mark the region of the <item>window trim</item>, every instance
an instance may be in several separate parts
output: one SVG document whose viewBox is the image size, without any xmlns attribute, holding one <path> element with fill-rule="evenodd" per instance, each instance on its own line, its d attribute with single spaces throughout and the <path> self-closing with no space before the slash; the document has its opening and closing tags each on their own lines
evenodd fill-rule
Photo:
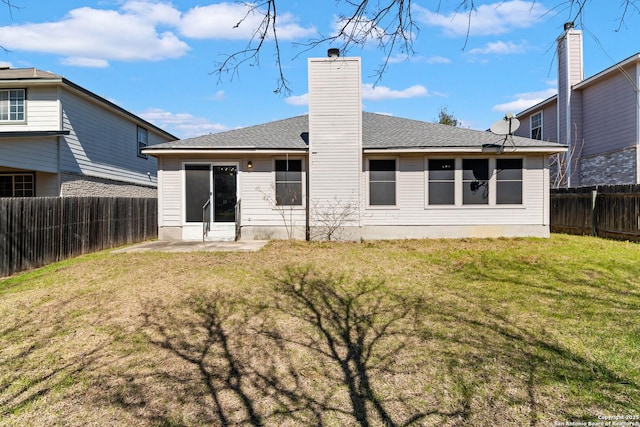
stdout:
<svg viewBox="0 0 640 427">
<path fill-rule="evenodd" d="M 371 157 L 367 158 L 367 174 L 366 185 L 367 209 L 396 209 L 399 207 L 398 200 L 399 191 L 398 193 L 399 175 L 399 157 L 396 156 L 392 157 L 387 156 L 383 157 Z M 387 161 L 392 160 L 395 162 L 394 181 L 394 205 L 371 204 L 371 160 L 376 161 Z"/>
<path fill-rule="evenodd" d="M 6 197 L 37 197 L 36 186 L 36 176 L 35 172 L 0 172 L 0 176 L 13 176 L 14 178 L 12 182 L 12 196 L 3 196 Z M 30 176 L 32 179 L 32 195 L 16 196 L 15 194 L 15 176 Z"/>
<path fill-rule="evenodd" d="M 530 116 L 529 120 L 530 126 L 530 138 L 533 139 L 542 140 L 543 138 L 543 111 L 538 111 Z M 534 127 L 533 125 L 534 117 L 538 117 L 539 115 L 540 121 L 539 126 Z M 539 132 L 540 138 L 534 138 L 534 130 L 536 130 L 539 129 Z"/>
<path fill-rule="evenodd" d="M 527 156 L 512 155 L 496 157 L 477 156 L 466 156 L 437 155 L 424 157 L 424 206 L 425 210 L 468 209 L 497 209 L 508 208 L 519 209 L 526 208 L 527 201 L 526 196 L 526 182 Z M 463 168 L 462 170 L 463 159 L 488 159 L 489 163 L 489 173 L 488 188 L 489 192 L 487 204 L 463 204 Z M 429 174 L 428 163 L 429 159 L 440 160 L 453 159 L 454 159 L 455 168 L 454 175 L 454 197 L 455 203 L 452 205 L 429 204 Z M 522 204 L 497 204 L 497 159 L 504 159 L 520 159 L 522 162 L 522 175 L 521 186 Z"/>
<path fill-rule="evenodd" d="M 278 209 L 286 208 L 289 209 L 306 209 L 306 183 L 305 162 L 303 157 L 288 157 L 277 157 L 273 159 L 273 204 L 274 204 L 273 208 Z M 298 182 L 296 181 L 277 181 L 277 171 L 276 167 L 277 161 L 286 161 L 287 163 L 293 161 L 300 161 L 300 169 L 301 176 L 300 180 L 301 190 L 301 199 L 299 204 L 278 204 L 277 187 L 279 182 Z"/>
<path fill-rule="evenodd" d="M 27 90 L 24 88 L 4 88 L 0 89 L 0 93 L 5 92 L 7 93 L 7 101 L 6 99 L 7 107 L 7 115 L 8 119 L 4 120 L 0 117 L 0 124 L 8 124 L 27 123 Z M 18 119 L 11 119 L 11 108 L 10 99 L 12 91 L 22 91 L 22 118 Z"/>
<path fill-rule="evenodd" d="M 148 156 L 141 151 L 149 146 L 149 142 L 148 129 L 138 125 L 136 131 L 136 138 L 137 156 L 144 159 L 148 159 Z M 143 130 L 146 137 L 146 141 L 141 141 L 140 136 Z"/>
</svg>

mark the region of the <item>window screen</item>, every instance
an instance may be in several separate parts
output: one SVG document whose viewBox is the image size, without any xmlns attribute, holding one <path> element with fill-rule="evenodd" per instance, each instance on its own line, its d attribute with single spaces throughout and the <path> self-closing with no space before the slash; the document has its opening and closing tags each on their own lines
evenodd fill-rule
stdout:
<svg viewBox="0 0 640 427">
<path fill-rule="evenodd" d="M 455 163 L 454 159 L 429 159 L 428 164 L 429 177 L 428 188 L 429 193 L 427 202 L 431 205 L 453 205 L 455 202 Z"/>
<path fill-rule="evenodd" d="M 496 204 L 522 204 L 522 159 L 497 159 L 496 168 Z"/>
<path fill-rule="evenodd" d="M 392 206 L 396 204 L 396 161 L 393 159 L 389 160 L 369 160 L 369 183 L 370 187 L 369 200 L 369 205 L 390 205 Z"/>
<path fill-rule="evenodd" d="M 489 188 L 488 184 L 489 178 L 489 163 L 488 159 L 463 159 L 463 204 L 488 204 Z"/>
<path fill-rule="evenodd" d="M 275 160 L 276 178 L 276 204 L 279 206 L 301 206 L 303 197 L 302 188 L 302 160 Z"/>
</svg>

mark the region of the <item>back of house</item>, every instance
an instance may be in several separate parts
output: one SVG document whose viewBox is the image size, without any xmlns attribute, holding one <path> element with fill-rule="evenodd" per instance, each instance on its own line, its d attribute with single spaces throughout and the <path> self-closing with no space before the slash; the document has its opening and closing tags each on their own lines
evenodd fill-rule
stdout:
<svg viewBox="0 0 640 427">
<path fill-rule="evenodd" d="M 372 113 L 363 112 L 360 58 L 341 57 L 332 49 L 326 58 L 309 58 L 309 114 L 216 134 L 212 134 L 148 147 L 143 152 L 158 158 L 159 178 L 159 238 L 166 240 L 215 240 L 293 238 L 352 240 L 457 237 L 549 236 L 549 155 L 565 151 L 565 147 L 552 142 L 515 136 L 507 143 L 504 135 Z"/>
</svg>

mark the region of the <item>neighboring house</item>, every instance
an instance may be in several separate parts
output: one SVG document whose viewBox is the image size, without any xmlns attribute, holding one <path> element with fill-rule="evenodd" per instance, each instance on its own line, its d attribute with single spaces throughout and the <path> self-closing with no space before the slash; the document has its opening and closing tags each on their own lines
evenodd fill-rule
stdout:
<svg viewBox="0 0 640 427">
<path fill-rule="evenodd" d="M 173 140 L 177 138 L 133 114 L 58 75 L 32 68 L 22 69 L 0 68 L 0 197 L 65 196 L 134 196 L 155 197 L 157 193 L 157 161 L 141 152 L 146 146 Z"/>
<path fill-rule="evenodd" d="M 189 240 L 206 238 L 212 240 L 234 239 L 238 229 L 243 239 L 303 238 L 379 239 L 445 237 L 549 236 L 549 155 L 566 149 L 554 143 L 517 137 L 502 147 L 503 137 L 486 132 L 363 112 L 360 58 L 345 58 L 334 55 L 327 58 L 309 58 L 309 114 L 250 127 L 147 147 L 143 152 L 158 158 L 159 238 L 163 240 Z"/>
<path fill-rule="evenodd" d="M 557 142 L 571 146 L 565 158 L 561 156 L 559 175 L 554 179 L 557 186 L 582 186 L 612 184 L 640 184 L 640 52 L 588 78 L 584 79 L 582 31 L 574 29 L 573 23 L 566 23 L 564 32 L 557 41 L 558 75 L 558 94 L 518 114 L 521 126 L 516 135 Z"/>
</svg>

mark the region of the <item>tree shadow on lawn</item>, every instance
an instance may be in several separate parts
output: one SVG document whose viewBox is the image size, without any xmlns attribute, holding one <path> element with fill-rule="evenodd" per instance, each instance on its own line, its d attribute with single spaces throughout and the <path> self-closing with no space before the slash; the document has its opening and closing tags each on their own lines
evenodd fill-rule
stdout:
<svg viewBox="0 0 640 427">
<path fill-rule="evenodd" d="M 623 262 L 611 269 L 606 261 L 595 260 L 579 273 L 557 261 L 540 259 L 533 262 L 523 271 L 524 260 L 488 258 L 479 253 L 477 258 L 456 267 L 454 274 L 460 284 L 456 289 L 450 289 L 449 294 L 456 303 L 445 306 L 424 302 L 423 312 L 431 312 L 453 325 L 467 325 L 460 329 L 471 331 L 468 335 L 457 333 L 446 337 L 454 346 L 448 360 L 462 357 L 462 367 L 454 366 L 454 370 L 476 369 L 479 373 L 490 364 L 496 364 L 521 377 L 527 393 L 508 397 L 512 404 L 523 404 L 529 407 L 529 425 L 537 425 L 544 415 L 546 399 L 551 407 L 557 407 L 558 416 L 548 421 L 596 421 L 601 414 L 640 413 L 640 386 L 637 381 L 637 369 L 632 366 L 638 356 L 637 345 L 620 348 L 625 354 L 617 366 L 597 354 L 614 350 L 587 348 L 581 339 L 591 339 L 593 343 L 608 337 L 601 329 L 628 336 L 629 343 L 637 336 L 637 323 L 633 320 L 640 309 L 640 289 L 637 285 L 637 266 Z M 473 282 L 478 286 L 495 288 L 488 291 L 473 289 L 464 285 Z M 557 402 L 549 401 L 553 389 L 557 395 Z M 578 324 L 583 330 L 571 331 Z M 463 348 L 466 356 L 455 350 Z M 505 307 L 501 298 L 510 301 Z"/>
<path fill-rule="evenodd" d="M 11 416 L 17 416 L 36 402 L 55 393 L 64 393 L 67 388 L 76 386 L 88 371 L 105 368 L 108 362 L 103 358 L 105 350 L 112 344 L 113 340 L 107 337 L 96 337 L 92 340 L 80 340 L 72 351 L 64 344 L 74 339 L 78 333 L 82 333 L 73 320 L 75 313 L 71 312 L 69 307 L 75 307 L 83 297 L 78 295 L 65 298 L 55 299 L 36 306 L 31 316 L 25 316 L 15 320 L 4 318 L 0 331 L 0 342 L 7 341 L 7 347 L 0 349 L 0 420 L 11 421 Z"/>
<path fill-rule="evenodd" d="M 165 378 L 173 385 L 180 407 L 171 404 L 141 409 L 132 404 L 136 394 L 146 392 L 132 388 L 127 392 L 128 398 L 119 399 L 124 408 L 138 411 L 153 422 L 167 425 L 207 423 L 218 425 L 350 425 L 369 426 L 374 425 L 397 426 L 420 425 L 427 419 L 438 420 L 464 419 L 467 413 L 463 401 L 450 411 L 434 410 L 420 388 L 393 384 L 398 377 L 411 378 L 422 362 L 409 359 L 405 366 L 401 362 L 415 336 L 412 330 L 413 307 L 404 300 L 392 294 L 379 282 L 368 280 L 349 282 L 342 276 L 318 274 L 307 267 L 284 270 L 281 276 L 273 277 L 274 300 L 259 305 L 221 294 L 195 297 L 189 300 L 185 312 L 173 313 L 153 308 L 146 315 L 145 329 L 153 345 L 182 360 L 182 367 L 175 364 L 164 371 Z"/>
<path fill-rule="evenodd" d="M 432 298 L 405 293 L 391 292 L 384 282 L 370 279 L 353 280 L 305 268 L 292 268 L 270 278 L 274 292 L 260 302 L 233 294 L 198 292 L 180 304 L 169 308 L 147 303 L 143 332 L 152 346 L 156 365 L 144 372 L 136 367 L 123 373 L 119 387 L 111 388 L 110 402 L 155 425 L 348 425 L 369 426 L 438 425 L 535 425 L 564 420 L 593 420 L 601 407 L 608 414 L 634 411 L 633 401 L 638 395 L 638 385 L 602 364 L 588 359 L 541 330 L 508 317 L 484 301 L 448 290 Z"/>
</svg>

